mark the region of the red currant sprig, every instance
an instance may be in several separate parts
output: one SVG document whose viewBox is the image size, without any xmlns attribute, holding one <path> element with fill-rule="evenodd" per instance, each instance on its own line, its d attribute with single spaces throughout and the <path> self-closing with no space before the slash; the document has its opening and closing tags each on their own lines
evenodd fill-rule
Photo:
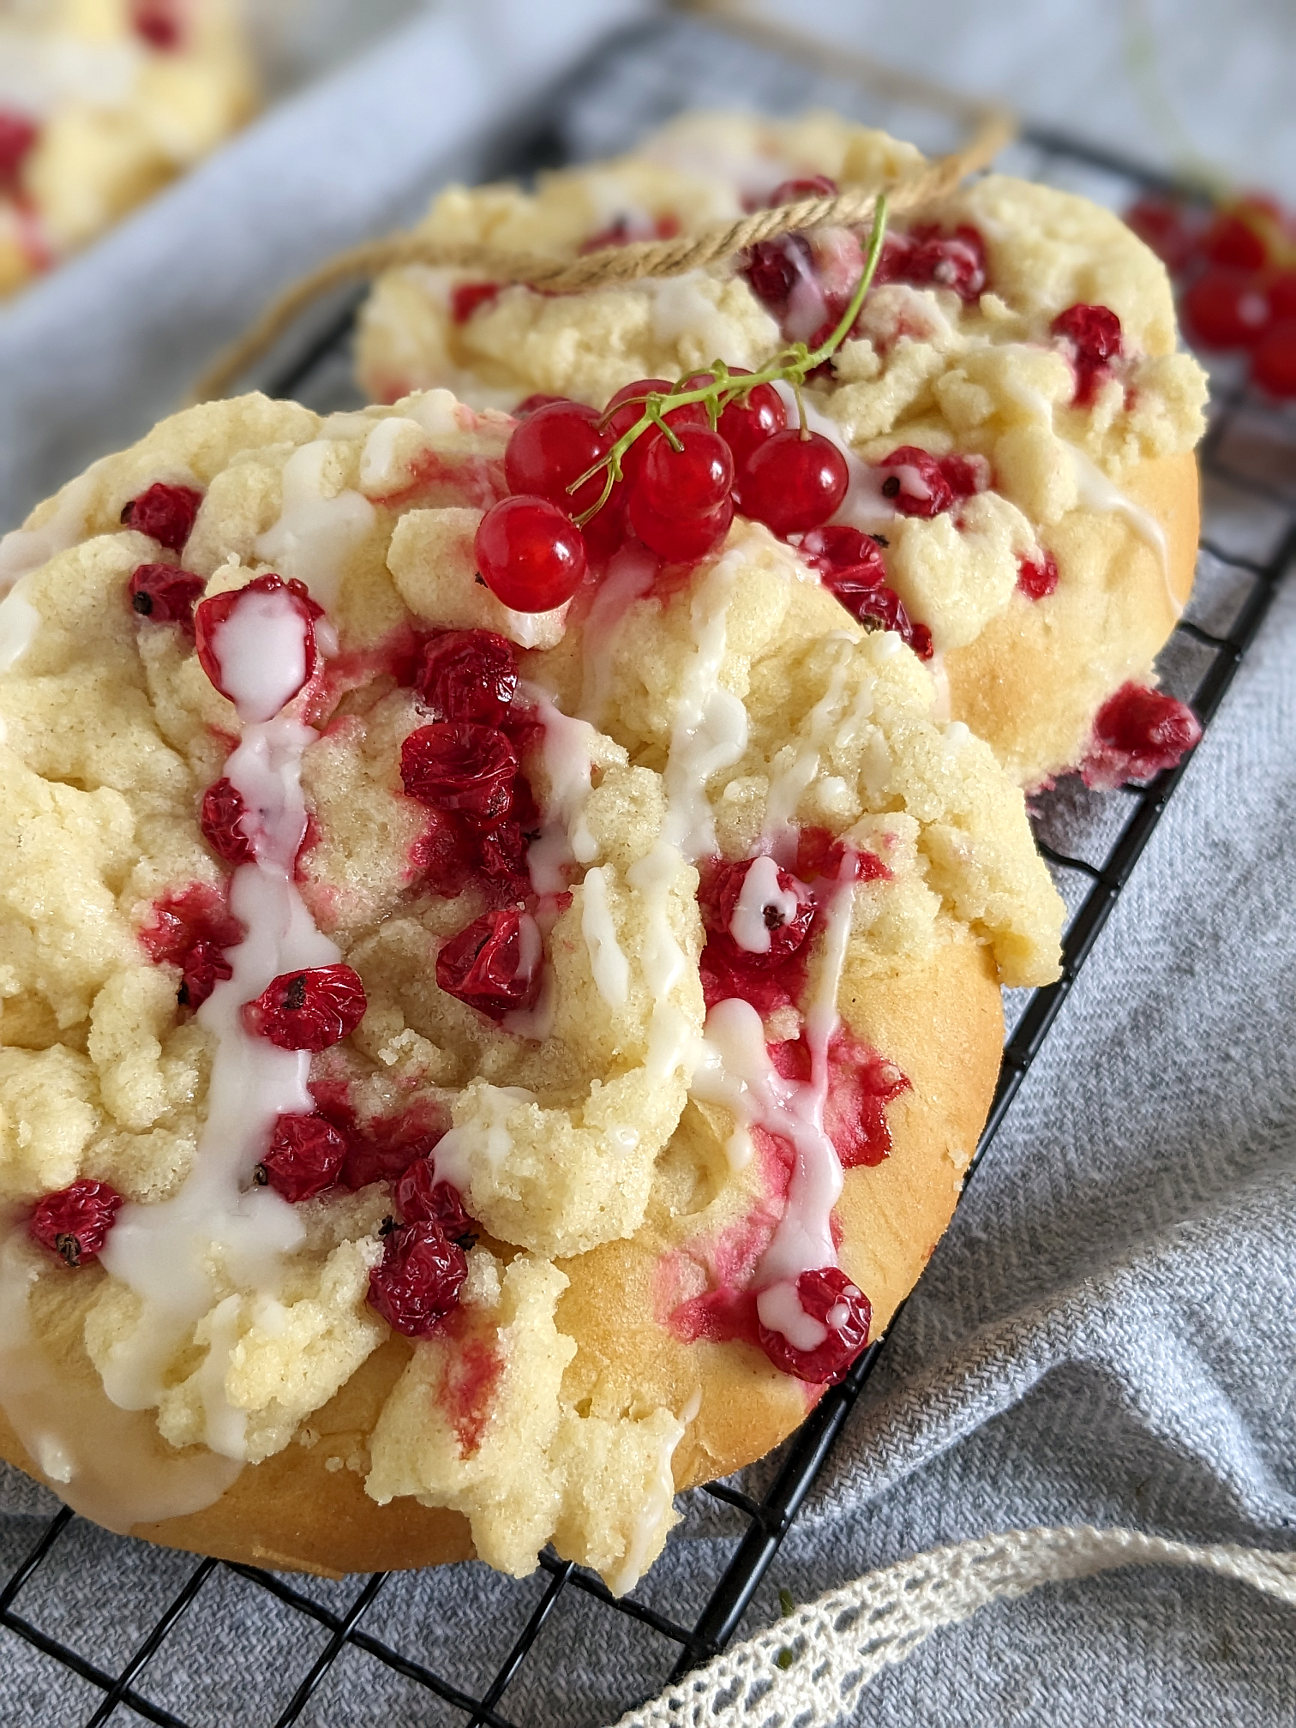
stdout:
<svg viewBox="0 0 1296 1728">
<path fill-rule="evenodd" d="M 884 195 L 878 201 L 863 271 L 850 302 L 827 338 L 812 348 L 802 341 L 784 349 L 756 373 L 732 368 L 718 359 L 710 370 L 673 383 L 665 379 L 643 379 L 616 392 L 603 413 L 560 397 L 527 404 L 506 450 L 505 469 L 511 493 L 483 515 L 474 545 L 478 570 L 487 587 L 510 609 L 526 612 L 547 611 L 569 602 L 583 581 L 590 560 L 603 561 L 630 535 L 666 562 L 695 562 L 722 541 L 737 508 L 784 536 L 826 523 L 839 506 L 849 484 L 846 461 L 836 444 L 805 426 L 791 427 L 775 382 L 789 383 L 798 398 L 808 376 L 828 361 L 851 332 L 879 264 L 888 210 Z"/>
</svg>

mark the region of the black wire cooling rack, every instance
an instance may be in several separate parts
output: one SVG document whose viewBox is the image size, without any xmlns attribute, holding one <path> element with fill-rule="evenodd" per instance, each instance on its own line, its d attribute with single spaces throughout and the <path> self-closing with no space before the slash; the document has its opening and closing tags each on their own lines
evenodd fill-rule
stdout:
<svg viewBox="0 0 1296 1728">
<path fill-rule="evenodd" d="M 438 1724 L 525 1728 L 531 1699 L 548 1698 L 547 1717 L 575 1726 L 603 1723 L 726 1646 L 767 1577 L 771 1562 L 851 1414 L 883 1345 L 873 1345 L 773 1461 L 692 1496 L 693 1585 L 664 1602 L 651 1574 L 633 1595 L 616 1601 L 596 1577 L 546 1554 L 531 1581 L 490 1580 L 489 1612 L 454 1583 L 458 1568 L 329 1583 L 129 1545 L 60 1510 L 26 1552 L 0 1552 L 0 1672 L 19 1657 L 34 1676 L 14 1728 L 153 1723 L 168 1728 L 377 1728 Z M 539 167 L 616 151 L 681 107 L 744 101 L 778 114 L 822 104 L 885 126 L 933 150 L 951 147 L 961 123 L 923 100 L 895 100 L 824 73 L 822 60 L 778 51 L 682 18 L 660 18 L 607 40 L 546 99 L 543 112 L 483 153 L 481 171 L 525 175 Z M 1205 511 L 1196 593 L 1162 658 L 1162 682 L 1210 724 L 1296 553 L 1296 418 L 1251 396 L 1236 377 L 1218 376 L 1204 457 Z M 1047 989 L 1012 994 L 1002 1076 L 972 1170 L 984 1155 L 1184 770 L 1183 766 L 1149 783 L 1099 794 L 1068 781 L 1038 801 L 1035 831 L 1070 910 L 1061 980 Z M 1002 160 L 1007 170 L 1081 191 L 1120 210 L 1142 192 L 1176 190 L 1166 178 L 1103 149 L 1033 126 Z M 270 386 L 321 408 L 349 407 L 349 305 Z M 30 1535 L 31 1521 L 9 1519 L 4 1528 Z"/>
</svg>

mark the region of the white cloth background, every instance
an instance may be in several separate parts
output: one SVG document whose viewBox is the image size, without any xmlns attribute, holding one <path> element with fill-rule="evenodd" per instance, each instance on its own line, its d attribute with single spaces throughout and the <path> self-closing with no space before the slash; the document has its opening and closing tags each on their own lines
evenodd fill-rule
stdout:
<svg viewBox="0 0 1296 1728">
<path fill-rule="evenodd" d="M 854 1423 L 752 1606 L 749 1629 L 772 1621 L 778 1584 L 801 1603 L 931 1547 L 1034 1525 L 1125 1526 L 1177 1542 L 1290 1549 L 1296 1529 L 1296 966 L 1296 586 L 1289 582 L 887 1350 Z M 498 1 L 445 9 L 328 86 L 308 92 L 0 318 L 0 522 L 7 526 L 34 496 L 168 407 L 214 343 L 240 326 L 268 289 L 338 245 L 401 217 L 441 160 L 561 59 L 595 15 Z M 1111 1723 L 1276 1725 L 1296 1719 L 1296 1610 L 1218 1572 L 1149 1566 L 1052 1584 L 948 1626 L 873 1680 L 851 1711 L 858 1723 L 1094 1728 Z M 1004 93 L 1064 125 L 1157 153 L 1162 141 L 1131 95 L 1118 50 L 1125 13 L 1115 6 L 837 5 L 794 10 L 846 22 L 863 47 L 949 80 Z M 1253 180 L 1291 178 L 1291 11 L 1255 1 L 1226 15 L 1201 1 L 1160 20 L 1165 70 L 1206 150 L 1249 163 Z M 150 1697 L 205 1725 L 249 1720 L 249 1698 L 273 1720 L 322 1643 L 234 1575 L 219 1571 L 140 1681 Z M 14 1606 L 116 1672 L 193 1564 L 78 1526 Z M 662 1645 L 569 1594 L 503 1706 L 518 1723 L 607 1723 L 666 1677 Z M 391 1582 L 364 1621 L 470 1690 L 489 1677 L 540 1591 L 491 1577 L 475 1564 Z M 441 1721 L 422 1692 L 362 1653 L 348 1650 L 301 1720 L 315 1728 Z M 0 1632 L 0 1719 L 18 1728 L 88 1719 L 99 1694 L 14 1638 Z M 684 1525 L 640 1595 L 685 1618 L 707 1592 L 732 1527 L 714 1502 L 694 1496 Z M 0 1578 L 33 1538 L 46 1497 L 12 1474 L 0 1475 Z M 1278 525 L 1260 509 L 1237 518 L 1239 550 L 1267 551 Z M 356 1586 L 306 1583 L 315 1599 L 342 1605 Z M 503 72 L 487 72 L 483 17 L 503 55 Z"/>
</svg>

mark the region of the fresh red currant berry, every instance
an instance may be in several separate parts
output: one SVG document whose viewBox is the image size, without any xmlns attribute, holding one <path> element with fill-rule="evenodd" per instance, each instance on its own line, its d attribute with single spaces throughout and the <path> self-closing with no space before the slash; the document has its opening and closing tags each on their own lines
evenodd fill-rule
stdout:
<svg viewBox="0 0 1296 1728">
<path fill-rule="evenodd" d="M 863 567 L 876 572 L 877 581 L 885 581 L 885 570 L 878 541 L 853 526 L 834 524 L 813 529 L 805 534 L 799 544 L 801 556 L 821 574 L 826 574 L 833 570 Z"/>
<path fill-rule="evenodd" d="M 136 614 L 153 622 L 177 622 L 192 628 L 193 610 L 206 585 L 205 579 L 174 566 L 158 563 L 145 563 L 137 567 L 131 576 L 128 589 L 131 608 Z"/>
<path fill-rule="evenodd" d="M 223 777 L 204 791 L 200 809 L 200 828 L 208 844 L 218 857 L 235 867 L 255 860 L 255 849 L 244 820 L 248 812 L 243 797 L 228 778 Z"/>
<path fill-rule="evenodd" d="M 512 805 L 515 779 L 519 768 L 518 758 L 508 737 L 497 728 L 476 723 L 446 721 L 419 728 L 405 739 L 401 753 L 401 776 L 406 793 L 441 810 L 458 812 L 481 823 L 495 823 L 507 816 Z"/>
<path fill-rule="evenodd" d="M 349 1149 L 346 1135 L 319 1114 L 282 1114 L 275 1121 L 268 1148 L 255 1173 L 257 1184 L 269 1186 L 288 1202 L 297 1203 L 317 1197 L 337 1181 Z"/>
<path fill-rule="evenodd" d="M 35 1241 L 60 1257 L 66 1266 L 73 1269 L 97 1259 L 124 1199 L 122 1195 L 106 1183 L 82 1178 L 61 1191 L 45 1195 L 37 1203 L 28 1221 L 28 1232 Z"/>
<path fill-rule="evenodd" d="M 437 720 L 468 721 L 494 726 L 502 721 L 516 694 L 518 678 L 517 657 L 511 642 L 491 631 L 466 629 L 438 631 L 424 646 L 422 663 L 416 681 L 419 694 Z"/>
<path fill-rule="evenodd" d="M 450 299 L 451 319 L 454 324 L 461 325 L 469 321 L 478 310 L 493 303 L 502 291 L 503 284 L 491 282 L 471 282 L 459 284 L 452 288 Z"/>
<path fill-rule="evenodd" d="M 0 190 L 12 191 L 16 188 L 24 161 L 39 138 L 39 127 L 36 122 L 24 114 L 12 109 L 0 109 Z"/>
<path fill-rule="evenodd" d="M 363 983 L 353 968 L 339 963 L 282 974 L 273 979 L 259 997 L 243 1006 L 242 1017 L 246 1031 L 286 1050 L 320 1052 L 342 1041 L 359 1025 L 367 1006 Z"/>
<path fill-rule="evenodd" d="M 941 460 L 916 446 L 901 446 L 881 460 L 878 467 L 890 470 L 881 487 L 883 495 L 890 499 L 898 513 L 906 516 L 930 518 L 950 509 L 954 501 L 954 490 L 943 471 Z"/>
<path fill-rule="evenodd" d="M 1281 400 L 1296 400 L 1296 317 L 1286 317 L 1273 324 L 1253 351 L 1250 374 L 1252 382 L 1272 396 Z"/>
<path fill-rule="evenodd" d="M 444 944 L 437 957 L 435 973 L 439 989 L 496 1020 L 515 1009 L 532 1005 L 539 989 L 542 959 L 538 932 L 532 918 L 511 907 L 482 915 Z"/>
<path fill-rule="evenodd" d="M 567 514 L 551 501 L 535 496 L 519 496 L 502 499 L 484 514 L 476 532 L 475 551 L 478 569 L 488 587 L 505 606 L 521 612 L 544 612 L 562 605 L 573 597 L 587 569 L 586 547 L 581 533 Z"/>
<path fill-rule="evenodd" d="M 460 1190 L 449 1182 L 436 1179 L 434 1159 L 425 1156 L 410 1163 L 395 1183 L 393 1201 L 404 1223 L 436 1221 L 450 1240 L 455 1241 L 475 1234 L 477 1226 L 464 1207 Z"/>
<path fill-rule="evenodd" d="M 671 563 L 695 563 L 719 545 L 727 533 L 734 514 L 733 498 L 729 497 L 715 510 L 701 518 L 661 515 L 639 493 L 632 493 L 628 513 L 630 526 L 641 542 L 659 557 Z"/>
<path fill-rule="evenodd" d="M 1190 336 L 1204 347 L 1223 350 L 1254 347 L 1264 334 L 1271 315 L 1269 298 L 1255 273 L 1223 266 L 1212 266 L 1203 271 L 1187 288 L 1182 299 L 1183 318 Z"/>
<path fill-rule="evenodd" d="M 120 519 L 123 525 L 151 537 L 172 551 L 180 552 L 190 535 L 203 497 L 201 492 L 189 487 L 158 482 L 123 506 Z"/>
<path fill-rule="evenodd" d="M 522 420 L 539 409 L 552 404 L 567 402 L 569 398 L 561 396 L 537 392 L 522 399 L 512 410 L 513 417 L 517 420 Z"/>
<path fill-rule="evenodd" d="M 428 1220 L 404 1224 L 391 1230 L 386 1237 L 382 1262 L 371 1270 L 368 1301 L 394 1330 L 411 1337 L 429 1337 L 458 1304 L 467 1269 L 465 1251 L 447 1237 L 438 1222 Z"/>
<path fill-rule="evenodd" d="M 305 584 L 296 578 L 285 581 L 276 573 L 265 573 L 239 589 L 228 590 L 199 602 L 194 613 L 195 647 L 199 663 L 216 690 L 233 701 L 230 686 L 234 681 L 222 663 L 221 641 L 226 626 L 240 608 L 264 606 L 266 597 L 281 595 L 301 623 L 301 662 L 271 694 L 265 692 L 265 704 L 254 717 L 264 721 L 295 696 L 314 674 L 320 660 L 315 633 L 314 624 L 324 611 L 312 598 Z M 299 672 L 300 682 L 290 687 Z"/>
<path fill-rule="evenodd" d="M 652 394 L 668 395 L 679 388 L 666 380 L 650 378 L 635 381 L 615 393 L 604 411 L 603 427 L 610 443 L 617 441 L 643 417 L 647 395 Z M 639 436 L 621 457 L 622 476 L 632 486 L 636 482 L 649 452 L 660 439 L 660 433 L 650 429 Z M 705 404 L 699 402 L 665 410 L 663 420 L 677 432 L 687 425 L 709 427 L 709 416 Z M 711 374 L 699 374 L 694 377 L 710 381 Z"/>
<path fill-rule="evenodd" d="M 1269 279 L 1266 292 L 1270 318 L 1274 322 L 1296 317 L 1296 270 L 1289 269 L 1278 273 Z"/>
<path fill-rule="evenodd" d="M 1156 196 L 1150 196 L 1139 200 L 1126 211 L 1124 219 L 1128 225 L 1162 260 L 1172 274 L 1181 270 L 1188 263 L 1197 244 L 1201 224 L 1182 203 Z"/>
<path fill-rule="evenodd" d="M 800 1273 L 796 1286 L 797 1296 L 805 1313 L 823 1325 L 827 1335 L 823 1343 L 808 1351 L 795 1348 L 782 1333 L 761 1324 L 759 1331 L 760 1345 L 772 1363 L 783 1373 L 814 1384 L 834 1384 L 840 1381 L 867 1344 L 871 1318 L 871 1305 L 861 1290 L 836 1266 Z"/>
<path fill-rule="evenodd" d="M 1210 223 L 1200 242 L 1200 250 L 1203 256 L 1214 263 L 1253 271 L 1264 267 L 1269 261 L 1268 246 L 1255 226 L 1236 210 L 1221 210 Z"/>
<path fill-rule="evenodd" d="M 837 511 L 845 496 L 850 478 L 845 458 L 837 446 L 821 434 L 788 427 L 765 440 L 746 463 L 739 480 L 739 505 L 746 515 L 767 525 L 776 535 L 785 536 L 821 526 Z"/>
<path fill-rule="evenodd" d="M 772 208 L 783 204 L 797 202 L 809 199 L 835 196 L 839 189 L 837 182 L 827 175 L 812 175 L 782 181 L 769 195 L 767 205 Z"/>
<path fill-rule="evenodd" d="M 708 931 L 734 955 L 755 966 L 776 966 L 803 947 L 814 922 L 817 907 L 806 885 L 790 872 L 778 867 L 770 857 L 721 863 L 709 884 L 702 911 Z"/>
<path fill-rule="evenodd" d="M 659 437 L 647 455 L 631 496 L 630 510 L 633 523 L 636 504 L 642 502 L 660 517 L 676 516 L 693 519 L 712 515 L 728 498 L 733 485 L 734 461 L 730 447 L 719 433 L 699 426 L 684 426 L 675 435 L 681 447 L 677 450 L 666 437 Z"/>
<path fill-rule="evenodd" d="M 1059 570 L 1054 554 L 1041 550 L 1019 559 L 1017 585 L 1018 590 L 1030 600 L 1037 601 L 1047 597 L 1056 591 L 1059 579 Z"/>
<path fill-rule="evenodd" d="M 770 384 L 761 384 L 754 387 L 744 396 L 729 403 L 720 414 L 717 429 L 730 447 L 737 468 L 742 469 L 758 447 L 787 425 L 786 407 L 777 391 Z"/>
<path fill-rule="evenodd" d="M 571 493 L 569 486 L 606 456 L 612 441 L 601 425 L 598 411 L 581 403 L 560 401 L 540 407 L 519 422 L 510 437 L 505 454 L 505 473 L 510 492 L 515 495 L 534 495 L 548 500 L 573 516 L 592 507 L 602 495 L 605 474 L 600 471 Z"/>
</svg>

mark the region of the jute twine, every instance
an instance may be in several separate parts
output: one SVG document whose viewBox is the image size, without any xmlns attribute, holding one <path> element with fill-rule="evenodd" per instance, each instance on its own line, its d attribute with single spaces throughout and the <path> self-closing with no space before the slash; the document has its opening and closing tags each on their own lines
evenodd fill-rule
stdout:
<svg viewBox="0 0 1296 1728">
<path fill-rule="evenodd" d="M 196 402 L 219 398 L 278 341 L 300 314 L 325 294 L 349 282 L 371 279 L 385 270 L 412 265 L 450 268 L 490 282 L 527 285 L 557 294 L 650 279 L 678 276 L 721 262 L 761 242 L 825 225 L 864 226 L 871 222 L 880 191 L 886 191 L 891 212 L 908 212 L 946 197 L 968 175 L 986 166 L 1014 135 L 1015 125 L 1006 113 L 987 114 L 965 148 L 925 164 L 920 170 L 881 187 L 848 186 L 830 196 L 801 199 L 666 239 L 612 245 L 586 254 L 566 257 L 504 250 L 476 243 L 448 241 L 418 230 L 401 230 L 342 251 L 285 290 L 200 378 L 193 393 Z"/>
</svg>

